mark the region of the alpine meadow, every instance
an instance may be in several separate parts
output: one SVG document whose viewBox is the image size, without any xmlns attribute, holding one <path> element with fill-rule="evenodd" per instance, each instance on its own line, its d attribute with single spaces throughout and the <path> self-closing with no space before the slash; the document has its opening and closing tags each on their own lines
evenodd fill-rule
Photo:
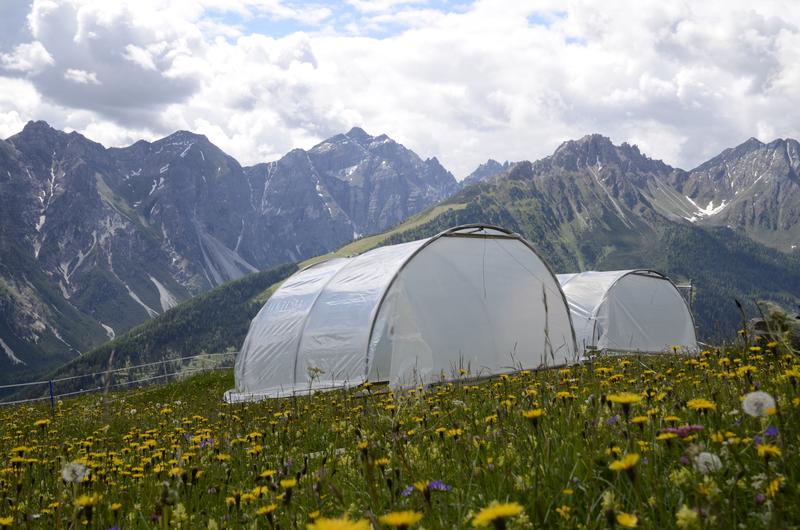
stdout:
<svg viewBox="0 0 800 530">
<path fill-rule="evenodd" d="M 800 529 L 800 105 L 800 4 L 788 0 L 679 2 L 562 0 L 6 0 L 0 11 L 0 528 L 265 530 Z"/>
</svg>

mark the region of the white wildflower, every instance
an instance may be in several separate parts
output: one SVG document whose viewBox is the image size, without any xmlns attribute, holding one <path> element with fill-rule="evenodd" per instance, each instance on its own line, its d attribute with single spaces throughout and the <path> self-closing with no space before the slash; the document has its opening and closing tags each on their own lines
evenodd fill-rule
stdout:
<svg viewBox="0 0 800 530">
<path fill-rule="evenodd" d="M 701 452 L 695 456 L 693 460 L 695 469 L 702 474 L 712 473 L 718 471 L 722 468 L 722 463 L 720 458 L 715 454 L 708 452 Z"/>
<path fill-rule="evenodd" d="M 776 403 L 773 397 L 768 393 L 761 391 L 757 391 L 746 394 L 742 402 L 742 407 L 745 413 L 754 417 L 763 417 L 774 413 Z"/>
<path fill-rule="evenodd" d="M 81 463 L 71 462 L 73 463 L 68 463 L 61 469 L 61 476 L 64 481 L 68 483 L 77 482 L 82 482 L 87 479 L 91 470 Z"/>
</svg>

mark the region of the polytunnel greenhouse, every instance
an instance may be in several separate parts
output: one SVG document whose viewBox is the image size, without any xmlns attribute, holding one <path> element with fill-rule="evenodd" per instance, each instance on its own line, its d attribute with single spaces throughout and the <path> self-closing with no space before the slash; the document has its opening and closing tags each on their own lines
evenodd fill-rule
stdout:
<svg viewBox="0 0 800 530">
<path fill-rule="evenodd" d="M 559 274 L 558 278 L 569 305 L 579 351 L 583 354 L 588 351 L 656 353 L 672 351 L 677 348 L 680 352 L 693 353 L 698 349 L 693 318 L 685 300 L 671 280 L 658 272 L 640 269 L 615 271 L 590 271 L 573 274 Z"/>
<path fill-rule="evenodd" d="M 353 387 L 366 381 L 386 382 L 396 387 L 411 387 L 459 377 L 481 377 L 528 368 L 563 365 L 576 361 L 578 353 L 567 304 L 555 275 L 527 241 L 518 235 L 498 227 L 473 225 L 451 228 L 431 238 L 378 248 L 354 257 L 330 259 L 295 273 L 276 290 L 253 320 L 235 364 L 235 388 L 225 393 L 228 402 L 291 395 L 317 390 Z"/>
</svg>

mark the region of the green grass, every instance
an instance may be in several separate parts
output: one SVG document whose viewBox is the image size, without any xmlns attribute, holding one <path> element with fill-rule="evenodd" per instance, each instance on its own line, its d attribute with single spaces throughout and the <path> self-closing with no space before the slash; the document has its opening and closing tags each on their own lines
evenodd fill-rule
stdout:
<svg viewBox="0 0 800 530">
<path fill-rule="evenodd" d="M 504 522 L 506 528 L 610 528 L 630 514 L 645 528 L 789 528 L 800 523 L 800 505 L 796 502 L 800 477 L 800 410 L 798 358 L 789 352 L 762 344 L 760 348 L 705 352 L 701 357 L 661 356 L 612 357 L 562 370 L 526 371 L 483 381 L 471 381 L 468 374 L 453 374 L 456 380 L 430 388 L 395 392 L 376 387 L 318 394 L 308 397 L 231 405 L 221 402 L 223 392 L 234 385 L 231 371 L 208 373 L 163 386 L 67 399 L 52 414 L 46 404 L 0 409 L 4 429 L 0 441 L 0 522 L 35 528 L 112 528 L 303 528 L 317 516 L 366 519 L 379 529 L 378 517 L 392 511 L 410 510 L 422 514 L 421 529 L 469 528 L 477 512 L 495 502 L 517 503 L 522 511 Z M 776 414 L 753 418 L 743 411 L 741 398 L 758 388 L 777 399 Z M 69 462 L 90 468 L 89 480 L 67 483 L 60 476 Z M 627 470 L 615 471 L 613 463 L 635 453 L 640 458 Z M 703 474 L 695 462 L 718 458 L 719 469 Z M 629 409 L 615 401 L 625 392 L 631 393 Z M 694 399 L 709 400 L 709 410 L 696 410 Z M 530 410 L 542 411 L 536 422 L 523 416 Z M 441 481 L 447 491 L 431 489 L 431 481 Z M 258 510 L 275 507 L 269 517 Z"/>
</svg>

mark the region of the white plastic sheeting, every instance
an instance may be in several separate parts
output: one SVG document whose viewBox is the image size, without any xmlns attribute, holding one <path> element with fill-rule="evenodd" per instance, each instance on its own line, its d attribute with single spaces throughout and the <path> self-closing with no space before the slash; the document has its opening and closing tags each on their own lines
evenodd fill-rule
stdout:
<svg viewBox="0 0 800 530">
<path fill-rule="evenodd" d="M 579 350 L 596 350 L 618 352 L 639 352 L 656 353 L 669 351 L 676 345 L 681 351 L 694 352 L 698 350 L 693 319 L 684 299 L 670 280 L 657 272 L 644 270 L 589 272 L 557 275 L 568 302 Z"/>
<path fill-rule="evenodd" d="M 271 297 L 253 321 L 235 365 L 236 387 L 225 395 L 229 401 L 280 396 L 320 389 L 353 386 L 366 380 L 387 381 L 396 386 L 411 386 L 451 378 L 464 368 L 473 376 L 496 374 L 526 368 L 567 364 L 577 359 L 576 345 L 567 305 L 555 276 L 523 239 L 504 230 L 490 227 L 470 226 L 448 230 L 434 238 L 378 248 L 353 258 L 340 258 L 318 264 L 292 275 Z"/>
</svg>

